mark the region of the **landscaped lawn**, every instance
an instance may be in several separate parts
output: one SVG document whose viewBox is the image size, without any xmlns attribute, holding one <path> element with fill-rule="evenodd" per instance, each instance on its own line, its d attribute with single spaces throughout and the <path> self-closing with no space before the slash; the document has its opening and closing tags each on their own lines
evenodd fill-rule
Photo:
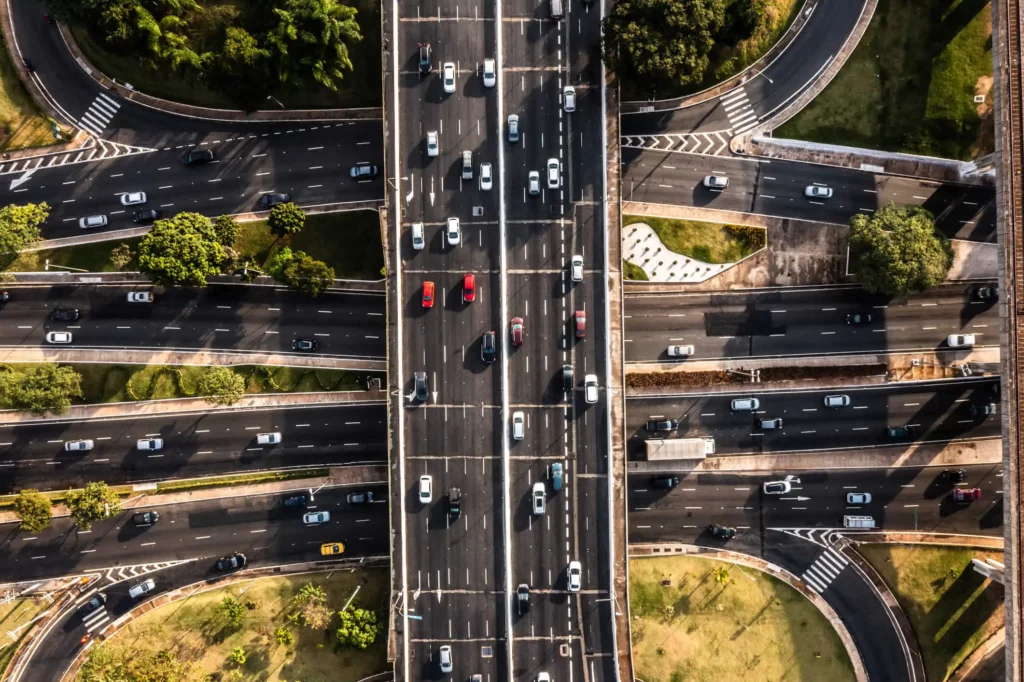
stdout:
<svg viewBox="0 0 1024 682">
<path fill-rule="evenodd" d="M 51 145 L 58 141 L 53 138 L 50 121 L 37 106 L 21 82 L 11 58 L 6 42 L 0 36 L 0 152 Z"/>
<path fill-rule="evenodd" d="M 1003 562 L 1003 554 L 955 547 L 903 546 L 879 544 L 861 546 L 860 551 L 879 572 L 907 613 L 920 646 L 929 682 L 942 682 L 986 639 L 1004 623 L 1004 590 L 1002 586 L 981 576 L 971 566 L 971 559 L 990 557 Z"/>
<path fill-rule="evenodd" d="M 775 137 L 801 139 L 827 143 L 961 159 L 975 158 L 993 150 L 991 16 L 988 0 L 887 0 L 879 3 L 867 32 L 839 74 L 809 106 L 773 133 Z M 975 103 L 974 96 L 984 96 L 984 102 Z"/>
<path fill-rule="evenodd" d="M 169 651 L 178 661 L 188 663 L 188 671 L 180 682 L 200 682 L 206 680 L 236 680 L 240 682 L 354 682 L 388 669 L 386 658 L 388 573 L 386 569 L 361 569 L 354 572 L 338 571 L 244 581 L 224 588 L 211 590 L 155 609 L 129 624 L 89 655 L 94 661 L 140 658 L 161 651 Z M 295 598 L 302 587 L 310 581 L 327 592 L 327 605 L 334 613 L 341 609 L 359 586 L 360 590 L 354 604 L 377 613 L 379 631 L 375 641 L 365 650 L 338 645 L 335 635 L 338 625 L 336 612 L 328 629 L 317 631 L 289 621 L 288 616 L 296 612 Z M 217 608 L 228 595 L 243 604 L 251 603 L 256 607 L 246 611 L 240 628 L 232 628 Z M 276 643 L 275 632 L 282 627 L 291 632 L 295 642 L 290 645 Z M 240 666 L 230 662 L 229 656 L 238 646 L 244 649 L 247 661 Z M 161 576 L 157 573 L 152 575 L 159 584 Z"/>
<path fill-rule="evenodd" d="M 632 281 L 646 281 L 649 279 L 646 272 L 640 267 L 628 261 L 623 260 L 623 271 L 625 280 Z"/>
<path fill-rule="evenodd" d="M 764 246 L 765 232 L 763 228 L 736 226 L 698 221 L 634 215 L 623 215 L 623 231 L 629 225 L 637 223 L 645 223 L 655 231 L 663 243 L 670 251 L 711 264 L 719 264 L 736 262 L 760 249 Z"/>
<path fill-rule="evenodd" d="M 123 243 L 128 244 L 134 253 L 141 238 L 126 239 L 91 243 L 61 248 L 19 253 L 16 259 L 4 269 L 11 272 L 32 272 L 45 270 L 46 263 L 93 272 L 112 272 L 116 270 L 110 261 L 111 251 Z M 134 266 L 127 267 L 130 271 Z"/>
<path fill-rule="evenodd" d="M 629 585 L 633 656 L 636 678 L 649 682 L 776 680 L 818 682 L 841 682 L 854 679 L 852 666 L 837 634 L 813 604 L 797 591 L 769 575 L 716 560 L 684 556 L 631 559 Z M 725 583 L 717 582 L 715 568 L 727 568 Z"/>
</svg>

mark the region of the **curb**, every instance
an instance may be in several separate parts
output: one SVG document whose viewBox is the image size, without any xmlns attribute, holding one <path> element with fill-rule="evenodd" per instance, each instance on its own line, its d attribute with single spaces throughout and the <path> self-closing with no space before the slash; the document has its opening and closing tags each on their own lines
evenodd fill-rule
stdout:
<svg viewBox="0 0 1024 682">
<path fill-rule="evenodd" d="M 948 679 L 948 682 L 968 682 L 975 668 L 1000 649 L 1006 645 L 1006 629 L 1004 625 L 998 629 L 982 643 L 962 662 Z"/>
<path fill-rule="evenodd" d="M 17 363 L 50 361 L 65 364 L 80 363 L 197 366 L 221 365 L 226 366 L 263 365 L 279 367 L 316 368 L 376 372 L 384 372 L 388 369 L 384 359 L 370 358 L 323 357 L 301 356 L 278 353 L 235 351 L 219 351 L 211 349 L 173 350 L 158 348 L 145 349 L 109 347 L 62 349 L 44 347 L 34 348 L 0 347 L 0 362 Z"/>
</svg>

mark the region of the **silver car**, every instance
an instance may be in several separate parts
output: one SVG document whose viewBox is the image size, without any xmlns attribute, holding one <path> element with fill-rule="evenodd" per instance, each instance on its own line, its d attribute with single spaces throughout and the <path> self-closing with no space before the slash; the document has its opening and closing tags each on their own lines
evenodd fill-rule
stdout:
<svg viewBox="0 0 1024 682">
<path fill-rule="evenodd" d="M 427 131 L 427 152 L 429 157 L 437 157 L 439 153 L 438 135 L 438 131 Z"/>
<path fill-rule="evenodd" d="M 518 115 L 512 114 L 509 115 L 507 120 L 508 128 L 508 139 L 510 143 L 517 143 L 519 140 L 519 119 Z"/>
<path fill-rule="evenodd" d="M 539 171 L 530 171 L 528 175 L 528 191 L 531 196 L 536 196 L 540 194 L 539 176 L 540 178 Z"/>
<path fill-rule="evenodd" d="M 729 181 L 726 176 L 716 175 L 709 175 L 704 177 L 702 185 L 706 188 L 711 189 L 725 189 L 728 185 Z"/>
<path fill-rule="evenodd" d="M 159 438 L 147 438 L 137 440 L 137 450 L 142 451 L 154 451 L 161 450 L 164 445 L 163 439 Z"/>
<path fill-rule="evenodd" d="M 805 196 L 809 198 L 816 198 L 827 199 L 832 197 L 832 189 L 823 185 L 810 185 L 805 188 Z"/>
<path fill-rule="evenodd" d="M 564 110 L 568 113 L 574 112 L 576 107 L 576 94 L 574 86 L 570 85 L 566 85 L 563 90 L 563 102 Z"/>
<path fill-rule="evenodd" d="M 760 408 L 760 404 L 758 398 L 738 398 L 731 401 L 731 409 L 734 411 L 754 411 Z"/>
</svg>

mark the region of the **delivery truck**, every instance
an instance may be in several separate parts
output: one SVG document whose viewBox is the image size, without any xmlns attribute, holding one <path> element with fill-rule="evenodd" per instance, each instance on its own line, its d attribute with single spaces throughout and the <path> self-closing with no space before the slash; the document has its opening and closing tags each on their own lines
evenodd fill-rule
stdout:
<svg viewBox="0 0 1024 682">
<path fill-rule="evenodd" d="M 713 437 L 693 437 L 691 438 L 650 439 L 645 441 L 645 447 L 646 459 L 650 461 L 683 460 L 702 460 L 715 453 L 715 441 Z"/>
</svg>

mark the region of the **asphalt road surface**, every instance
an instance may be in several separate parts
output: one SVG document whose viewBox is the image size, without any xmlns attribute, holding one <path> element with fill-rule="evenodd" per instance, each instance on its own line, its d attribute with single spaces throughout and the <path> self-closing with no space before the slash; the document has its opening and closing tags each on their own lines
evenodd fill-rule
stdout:
<svg viewBox="0 0 1024 682">
<path fill-rule="evenodd" d="M 801 220 L 847 224 L 852 215 L 870 213 L 890 203 L 901 205 L 921 205 L 935 215 L 937 227 L 948 237 L 972 241 L 996 242 L 995 196 L 993 188 L 947 184 L 835 167 L 778 160 L 761 160 L 660 152 L 623 148 L 622 153 L 622 198 L 626 201 L 693 206 L 706 209 L 734 211 Z M 724 191 L 708 190 L 701 185 L 704 176 L 712 173 L 727 176 L 730 184 Z M 813 200 L 803 196 L 806 186 L 823 183 L 833 190 L 832 199 Z"/>
<path fill-rule="evenodd" d="M 291 353 L 294 339 L 316 340 L 316 354 L 336 357 L 383 358 L 385 345 L 384 300 L 378 293 L 328 292 L 316 300 L 281 288 L 237 285 L 211 285 L 205 288 L 157 288 L 147 285 L 127 286 L 49 285 L 7 287 L 11 299 L 0 311 L 0 348 L 46 345 L 46 333 L 65 330 L 72 334 L 72 348 L 178 349 L 207 349 Z M 79 320 L 59 321 L 50 318 L 53 310 L 79 310 Z M 128 302 L 128 292 L 152 291 L 154 303 Z"/>
<path fill-rule="evenodd" d="M 999 404 L 999 380 L 990 378 L 965 378 L 956 380 L 801 391 L 760 391 L 753 389 L 741 392 L 652 398 L 629 398 L 627 408 L 628 451 L 633 460 L 643 455 L 643 440 L 650 436 L 667 437 L 714 436 L 718 454 L 856 449 L 875 446 L 976 438 L 999 438 L 1001 429 L 999 416 L 972 416 L 970 407 Z M 649 434 L 645 429 L 645 421 L 656 416 L 680 420 L 676 434 Z M 761 406 L 755 413 L 731 411 L 731 400 L 742 397 L 758 397 Z M 902 441 L 893 441 L 885 430 L 892 426 L 911 426 L 912 436 Z M 823 402 L 826 395 L 847 395 L 851 403 L 844 407 L 826 407 Z M 783 428 L 776 430 L 761 429 L 757 423 L 764 418 L 783 418 Z"/>
<path fill-rule="evenodd" d="M 91 481 L 104 481 L 112 485 L 150 483 L 162 480 L 257 472 L 262 470 L 381 463 L 386 461 L 386 415 L 383 406 L 329 405 L 320 406 L 191 414 L 173 414 L 121 419 L 65 420 L 18 424 L 0 424 L 0 492 L 9 494 L 25 488 L 53 490 L 81 487 Z M 283 441 L 278 445 L 261 445 L 256 442 L 257 433 L 281 432 Z M 163 448 L 156 451 L 139 451 L 137 441 L 152 438 L 163 439 Z M 92 439 L 94 447 L 89 451 L 65 451 L 65 442 Z"/>
<path fill-rule="evenodd" d="M 694 359 L 823 355 L 876 352 L 927 351 L 946 349 L 949 334 L 976 334 L 976 346 L 998 346 L 999 314 L 997 303 L 980 300 L 976 291 L 983 287 L 996 287 L 995 281 L 975 284 L 946 285 L 901 299 L 869 294 L 859 287 L 832 287 L 812 289 L 777 289 L 749 292 L 724 292 L 681 294 L 631 294 L 624 299 L 626 322 L 625 346 L 627 362 L 673 361 L 666 352 L 669 345 L 694 344 Z M 870 321 L 847 320 L 849 315 L 871 316 Z"/>
</svg>

